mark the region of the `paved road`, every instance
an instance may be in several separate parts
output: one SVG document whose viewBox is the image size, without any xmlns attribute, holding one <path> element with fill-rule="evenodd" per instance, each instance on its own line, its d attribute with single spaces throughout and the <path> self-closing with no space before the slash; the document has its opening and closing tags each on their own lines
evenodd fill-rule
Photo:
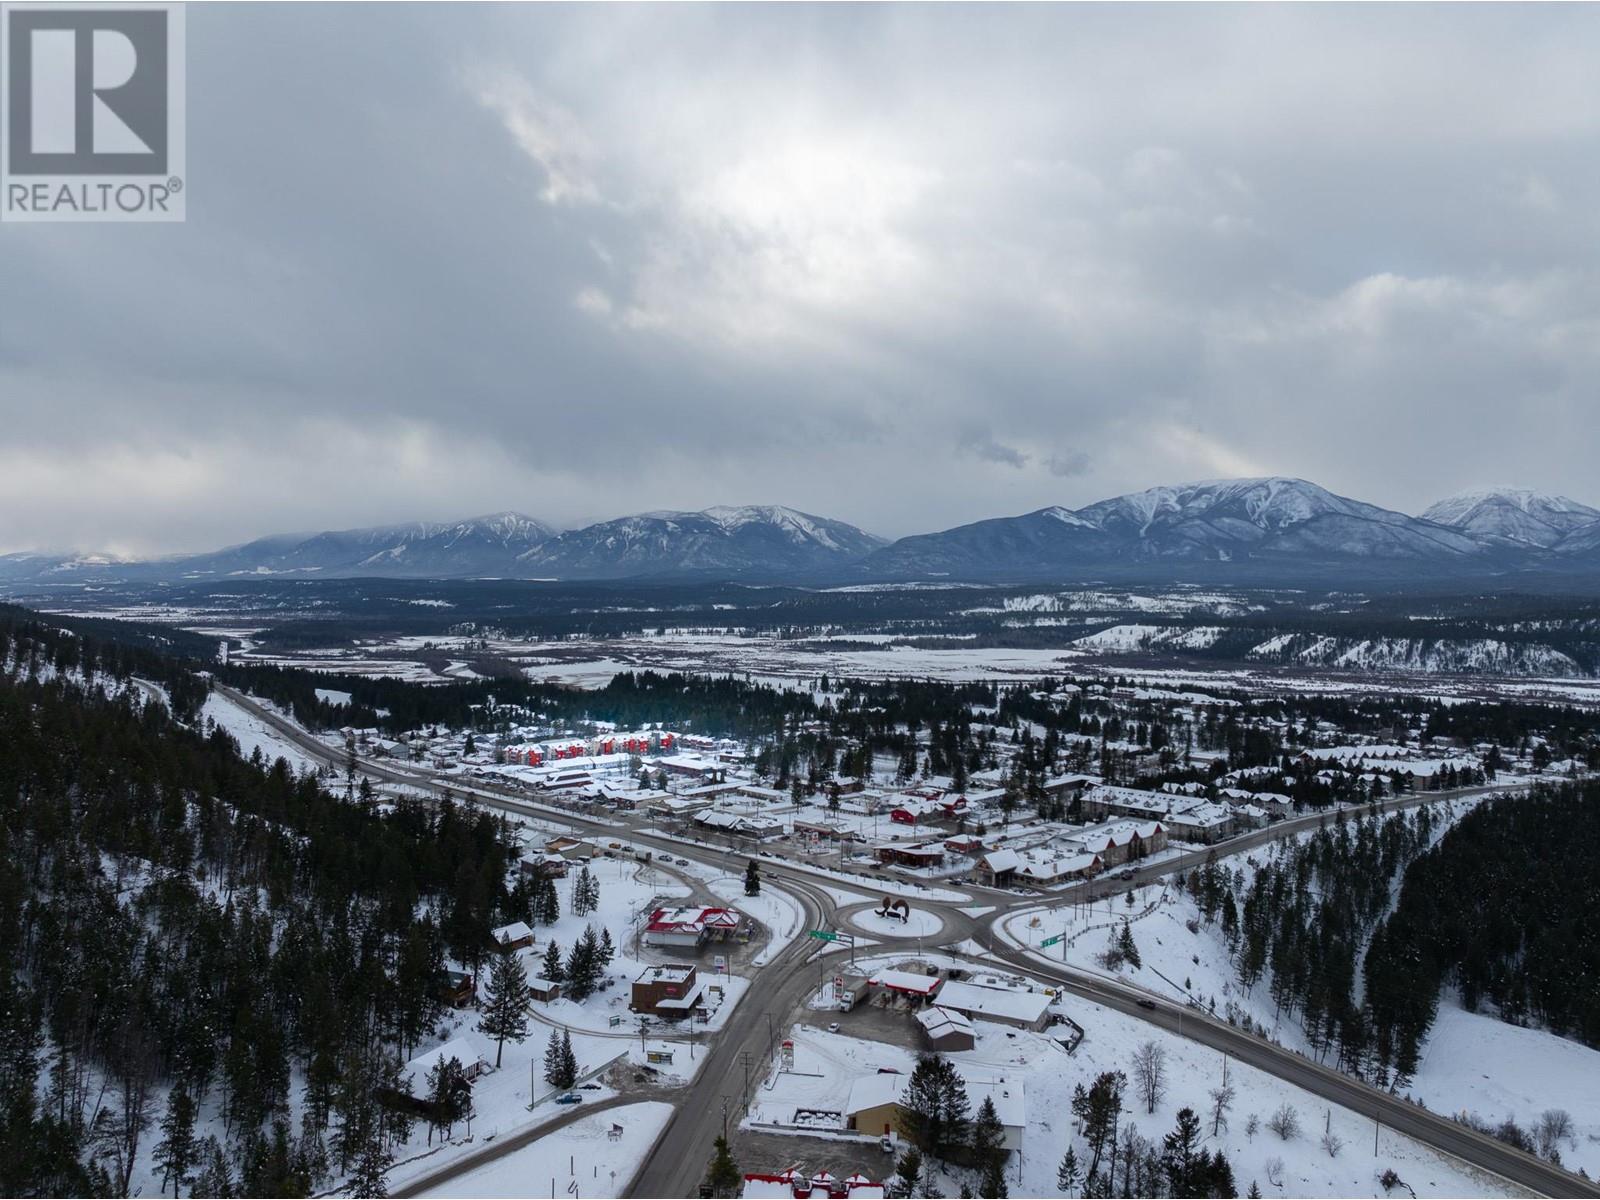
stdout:
<svg viewBox="0 0 1600 1200">
<path fill-rule="evenodd" d="M 648 1100 L 650 1096 L 624 1094 L 593 1103 L 586 1102 L 571 1106 L 549 1120 L 496 1140 L 466 1155 L 454 1158 L 390 1193 L 394 1197 L 417 1197 L 429 1195 L 436 1189 L 461 1175 L 492 1163 L 531 1144 L 547 1135 L 586 1117 L 608 1109 Z"/>
<path fill-rule="evenodd" d="M 1001 919 L 1032 907 L 1058 907 L 1084 895 L 1109 896 L 1200 865 L 1211 857 L 1244 852 L 1319 826 L 1333 817 L 1318 812 L 1280 822 L 1209 849 L 1190 852 L 1132 869 L 1131 878 L 1106 877 L 1040 898 L 979 887 L 960 901 L 920 901 L 920 906 L 937 910 L 945 925 L 935 939 L 874 934 L 886 946 L 917 944 L 949 954 L 967 939 L 993 947 L 984 963 L 1000 960 L 1026 974 L 1218 1050 L 1333 1103 L 1364 1113 L 1432 1148 L 1542 1195 L 1600 1197 L 1600 1186 L 1260 1038 L 1127 985 L 1050 964 L 1023 950 L 995 942 L 992 931 Z M 631 1196 L 692 1196 L 703 1175 L 713 1139 L 722 1131 L 724 1097 L 728 1098 L 729 1127 L 737 1120 L 748 1055 L 751 1086 L 764 1075 L 772 1031 L 780 1031 L 812 988 L 814 942 L 800 938 L 758 970 L 738 1009 L 720 1035 L 628 1192 Z M 660 837 L 634 828 L 536 807 L 516 792 L 481 782 L 447 783 L 426 773 L 363 760 L 359 769 L 379 779 L 458 794 L 470 789 L 481 804 L 510 813 L 552 820 L 615 837 L 620 836 L 729 871 L 739 871 L 749 855 Z M 800 899 L 809 923 L 818 929 L 868 905 L 837 906 L 816 875 L 763 857 L 763 875 Z M 344 757 L 267 707 L 220 684 L 218 690 L 315 757 L 340 768 Z M 1365 810 L 1398 811 L 1436 800 L 1509 790 L 1504 784 L 1385 799 Z M 427 1185 L 434 1186 L 472 1167 L 462 1160 L 440 1169 Z M 975 902 L 995 904 L 995 911 L 977 919 L 959 911 Z M 528 1131 L 524 1145 L 559 1125 L 551 1124 Z M 872 879 L 854 885 L 871 891 Z"/>
</svg>

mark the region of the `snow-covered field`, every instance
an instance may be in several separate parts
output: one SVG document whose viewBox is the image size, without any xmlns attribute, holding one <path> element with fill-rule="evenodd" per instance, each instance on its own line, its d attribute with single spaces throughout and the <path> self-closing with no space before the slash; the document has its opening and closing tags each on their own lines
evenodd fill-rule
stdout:
<svg viewBox="0 0 1600 1200">
<path fill-rule="evenodd" d="M 671 1117 L 674 1106 L 660 1102 L 644 1102 L 613 1108 L 585 1117 L 493 1163 L 459 1177 L 429 1194 L 443 1198 L 467 1197 L 508 1198 L 549 1194 L 561 1196 L 619 1196 L 642 1164 L 657 1136 Z"/>
<path fill-rule="evenodd" d="M 1509 1116 L 1527 1130 L 1546 1109 L 1565 1109 L 1573 1119 L 1576 1138 L 1559 1149 L 1567 1169 L 1582 1168 L 1592 1177 L 1600 1172 L 1600 1051 L 1543 1031 L 1510 1025 L 1489 1014 L 1467 1012 L 1453 1003 L 1443 1002 L 1425 1048 L 1419 1069 L 1409 1090 L 1437 1112 L 1470 1112 L 1495 1124 Z"/>
</svg>

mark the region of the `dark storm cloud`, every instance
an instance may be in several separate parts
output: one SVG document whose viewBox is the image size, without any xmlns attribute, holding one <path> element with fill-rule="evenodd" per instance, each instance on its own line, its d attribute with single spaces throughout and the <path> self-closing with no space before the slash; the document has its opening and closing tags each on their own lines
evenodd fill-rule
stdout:
<svg viewBox="0 0 1600 1200">
<path fill-rule="evenodd" d="M 8 226 L 0 230 L 1 549 L 63 544 L 144 551 L 202 547 L 263 532 L 517 508 L 562 524 L 643 508 L 781 501 L 895 534 L 1187 478 L 1280 471 L 1409 510 L 1466 485 L 1509 480 L 1600 501 L 1589 483 L 1596 450 L 1600 84 L 1591 60 L 1600 18 L 1591 8 L 1248 8 L 342 7 L 280 9 L 225 5 L 189 11 L 189 222 L 181 226 Z"/>
</svg>

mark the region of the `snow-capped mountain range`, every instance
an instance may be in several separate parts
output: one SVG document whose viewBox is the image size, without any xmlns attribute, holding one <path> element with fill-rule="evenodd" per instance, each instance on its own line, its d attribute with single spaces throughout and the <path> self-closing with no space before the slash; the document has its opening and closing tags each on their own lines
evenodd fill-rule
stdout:
<svg viewBox="0 0 1600 1200">
<path fill-rule="evenodd" d="M 1434 504 L 1422 513 L 1423 519 L 1457 528 L 1485 541 L 1526 546 L 1558 547 L 1571 535 L 1587 528 L 1594 533 L 1600 518 L 1600 509 L 1562 497 L 1544 494 L 1521 488 L 1501 487 L 1464 492 Z"/>
<path fill-rule="evenodd" d="M 1038 579 L 1114 570 L 1179 570 L 1286 583 L 1321 572 L 1472 574 L 1533 570 L 1600 573 L 1600 510 L 1562 497 L 1513 488 L 1482 489 L 1443 500 L 1416 517 L 1341 496 L 1301 479 L 1266 477 L 1157 487 L 1073 509 L 1053 507 L 888 541 L 845 523 L 771 505 L 647 512 L 562 532 L 512 511 L 468 520 L 268 537 L 212 553 L 134 562 L 95 556 L 17 554 L 0 557 L 0 581 L 42 583 L 100 580 L 200 580 L 243 576 L 590 579 L 702 576 L 803 582 L 921 578 Z"/>
<path fill-rule="evenodd" d="M 741 574 L 756 572 L 790 574 L 834 568 L 862 559 L 886 542 L 846 523 L 821 518 L 779 506 L 714 507 L 700 512 L 657 511 L 613 520 L 562 533 L 519 555 L 520 573 L 565 578 L 608 578 L 690 572 Z"/>
</svg>

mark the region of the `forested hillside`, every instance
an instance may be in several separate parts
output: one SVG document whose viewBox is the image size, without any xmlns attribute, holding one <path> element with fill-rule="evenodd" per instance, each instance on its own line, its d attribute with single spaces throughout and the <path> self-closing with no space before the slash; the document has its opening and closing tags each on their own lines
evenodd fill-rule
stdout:
<svg viewBox="0 0 1600 1200">
<path fill-rule="evenodd" d="M 1365 966 L 1369 997 L 1375 1013 L 1407 1041 L 1421 1040 L 1433 1022 L 1441 987 L 1455 986 L 1466 1009 L 1490 1008 L 1508 1022 L 1533 1024 L 1600 1048 L 1600 785 L 1588 782 L 1538 789 L 1526 797 L 1497 799 L 1471 812 L 1407 870 L 1398 907 L 1376 934 Z"/>
<path fill-rule="evenodd" d="M 377 1173 L 410 1119 L 371 1100 L 436 1016 L 444 954 L 477 960 L 493 923 L 529 912 L 530 898 L 506 886 L 513 845 L 502 823 L 482 811 L 405 803 L 380 811 L 341 799 L 282 767 L 244 761 L 226 733 L 202 734 L 116 679 L 120 651 L 38 626 L 0 632 L 0 1053 L 0 1194 L 128 1194 L 137 1168 L 191 1181 L 199 1194 L 304 1195 L 336 1171 Z"/>
</svg>

